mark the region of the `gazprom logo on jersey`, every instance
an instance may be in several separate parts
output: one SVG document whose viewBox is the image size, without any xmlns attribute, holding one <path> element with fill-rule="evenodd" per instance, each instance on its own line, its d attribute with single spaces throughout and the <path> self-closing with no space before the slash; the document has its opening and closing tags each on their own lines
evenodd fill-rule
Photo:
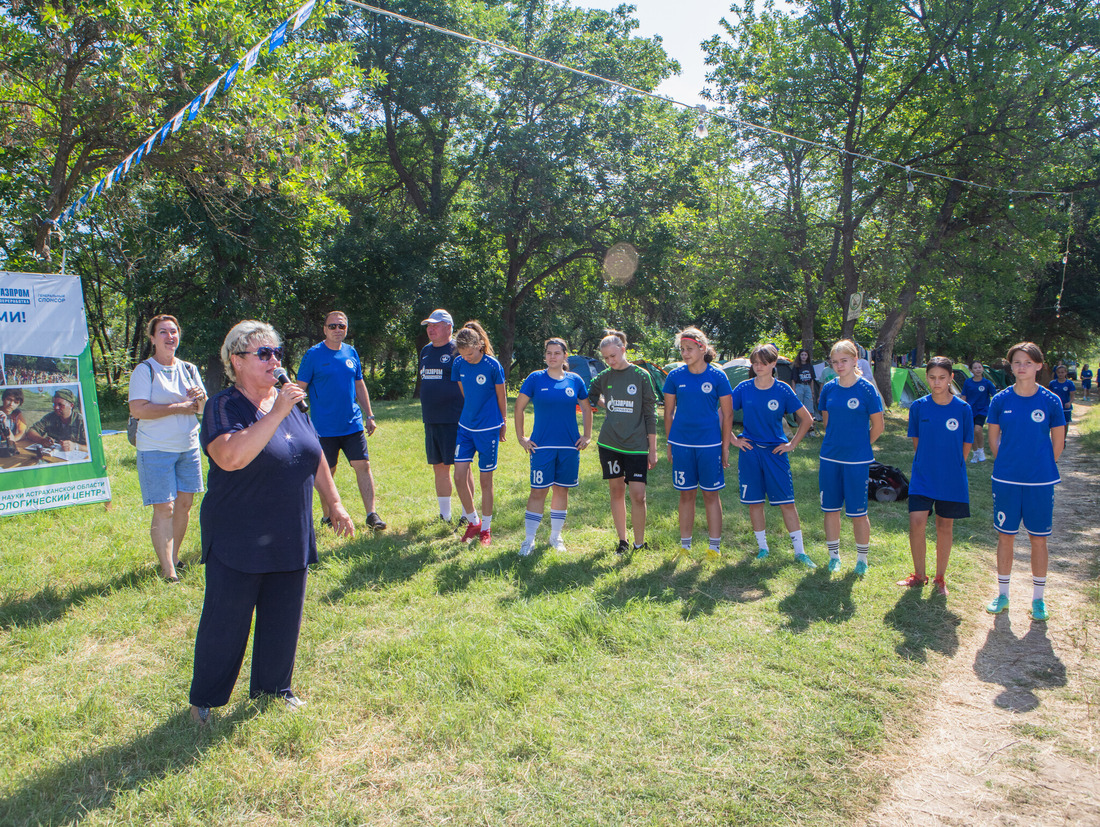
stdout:
<svg viewBox="0 0 1100 827">
<path fill-rule="evenodd" d="M 0 305 L 16 305 L 29 306 L 31 303 L 31 291 L 27 288 L 12 287 L 8 288 L 0 288 Z"/>
<path fill-rule="evenodd" d="M 1042 422 L 1045 420 L 1046 416 L 1044 411 L 1037 409 L 1031 413 L 1031 417 L 1033 421 L 1037 422 Z"/>
<path fill-rule="evenodd" d="M 854 410 L 859 407 L 859 400 L 855 398 L 848 399 L 847 406 L 848 408 Z"/>
<path fill-rule="evenodd" d="M 483 386 L 486 382 L 486 376 L 483 374 L 479 374 L 476 378 L 476 383 Z"/>
<path fill-rule="evenodd" d="M 634 401 L 629 399 L 616 399 L 612 398 L 605 401 L 608 412 L 633 414 L 634 410 Z"/>
<path fill-rule="evenodd" d="M 709 382 L 705 382 L 701 385 L 701 389 L 703 393 L 708 393 L 712 392 L 713 388 L 713 384 Z"/>
<path fill-rule="evenodd" d="M 959 422 L 956 418 L 951 418 L 946 421 L 946 428 L 950 431 L 956 431 L 959 426 Z"/>
<path fill-rule="evenodd" d="M 777 411 L 779 407 L 779 401 L 774 399 L 768 401 L 767 407 L 772 411 Z"/>
</svg>

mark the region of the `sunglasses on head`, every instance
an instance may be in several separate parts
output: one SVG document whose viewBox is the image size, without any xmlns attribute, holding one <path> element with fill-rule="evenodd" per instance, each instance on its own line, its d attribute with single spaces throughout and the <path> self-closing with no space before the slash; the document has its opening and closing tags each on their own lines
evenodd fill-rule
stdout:
<svg viewBox="0 0 1100 827">
<path fill-rule="evenodd" d="M 339 329 L 343 330 L 347 328 L 347 325 L 344 323 L 330 323 L 326 325 L 328 329 L 333 330 Z"/>
<path fill-rule="evenodd" d="M 284 351 L 282 347 L 275 347 L 265 346 L 259 348 L 255 351 L 249 351 L 241 352 L 237 355 L 256 355 L 260 361 L 270 361 L 272 357 L 282 361 Z"/>
</svg>

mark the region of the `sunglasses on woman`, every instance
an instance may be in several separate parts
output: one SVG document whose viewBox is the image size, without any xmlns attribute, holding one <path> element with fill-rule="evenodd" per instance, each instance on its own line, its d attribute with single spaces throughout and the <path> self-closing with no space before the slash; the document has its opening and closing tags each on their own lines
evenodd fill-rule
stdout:
<svg viewBox="0 0 1100 827">
<path fill-rule="evenodd" d="M 239 352 L 238 355 L 256 355 L 259 360 L 265 362 L 270 361 L 273 356 L 278 360 L 282 360 L 284 352 L 283 347 L 275 347 L 265 346 L 259 348 L 255 351 L 251 351 Z"/>
</svg>

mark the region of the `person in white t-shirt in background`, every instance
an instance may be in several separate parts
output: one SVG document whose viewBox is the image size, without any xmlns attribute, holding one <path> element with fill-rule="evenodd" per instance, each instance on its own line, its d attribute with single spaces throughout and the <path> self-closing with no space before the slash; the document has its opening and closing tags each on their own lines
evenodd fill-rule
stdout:
<svg viewBox="0 0 1100 827">
<path fill-rule="evenodd" d="M 144 505 L 153 507 L 150 535 L 163 578 L 170 583 L 178 582 L 178 572 L 184 568 L 178 556 L 187 528 L 194 495 L 204 490 L 200 455 L 198 414 L 203 410 L 207 395 L 196 366 L 175 357 L 181 337 L 180 325 L 174 316 L 163 314 L 150 319 L 147 330 L 152 349 L 152 356 L 138 365 L 131 374 L 129 386 L 129 412 L 138 422 L 136 441 L 138 475 Z"/>
</svg>

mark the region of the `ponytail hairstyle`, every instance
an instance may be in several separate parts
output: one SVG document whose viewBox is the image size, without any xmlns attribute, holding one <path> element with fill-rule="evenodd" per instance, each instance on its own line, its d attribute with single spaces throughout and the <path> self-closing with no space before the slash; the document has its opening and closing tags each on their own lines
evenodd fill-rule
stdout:
<svg viewBox="0 0 1100 827">
<path fill-rule="evenodd" d="M 953 375 L 954 367 L 954 363 L 948 357 L 940 356 L 934 356 L 929 358 L 926 364 L 926 371 L 935 368 L 940 368 L 946 370 L 951 377 Z"/>
<path fill-rule="evenodd" d="M 702 331 L 695 327 L 688 327 L 678 333 L 676 339 L 677 347 L 679 347 L 681 340 L 685 338 L 695 341 L 704 351 L 704 361 L 709 365 L 716 357 L 716 351 L 710 344 L 706 336 Z"/>
<path fill-rule="evenodd" d="M 609 345 L 617 345 L 626 350 L 628 346 L 628 342 L 626 334 L 618 330 L 608 328 L 604 330 L 604 335 L 599 344 L 599 348 Z"/>
<path fill-rule="evenodd" d="M 771 343 L 755 347 L 750 354 L 749 358 L 750 362 L 758 362 L 764 365 L 774 365 L 778 360 L 779 356 L 777 348 Z"/>
<path fill-rule="evenodd" d="M 544 349 L 552 345 L 556 345 L 560 347 L 564 354 L 568 355 L 570 351 L 567 343 L 562 337 L 552 337 L 544 341 Z"/>
<path fill-rule="evenodd" d="M 854 371 L 857 377 L 863 377 L 862 370 L 858 367 L 859 355 L 859 350 L 856 344 L 850 339 L 845 339 L 836 342 L 830 351 L 830 360 L 838 354 L 851 356 L 856 362 L 856 366 Z"/>
<path fill-rule="evenodd" d="M 477 320 L 470 320 L 455 335 L 456 344 L 460 347 L 472 347 L 480 349 L 483 354 L 490 356 L 495 355 L 487 334 L 485 330 Z"/>
</svg>

